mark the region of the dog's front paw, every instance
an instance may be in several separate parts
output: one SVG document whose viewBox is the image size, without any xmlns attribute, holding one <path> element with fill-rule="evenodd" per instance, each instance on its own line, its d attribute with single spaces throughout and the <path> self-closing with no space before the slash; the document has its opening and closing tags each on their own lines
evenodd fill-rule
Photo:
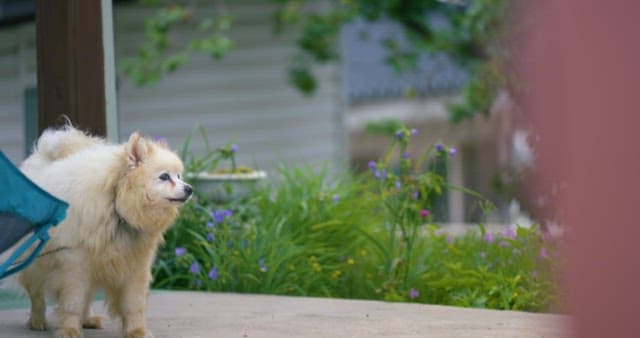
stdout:
<svg viewBox="0 0 640 338">
<path fill-rule="evenodd" d="M 102 317 L 100 316 L 92 316 L 84 319 L 82 324 L 83 328 L 90 329 L 101 329 L 103 328 Z"/>
<path fill-rule="evenodd" d="M 153 336 L 151 332 L 144 328 L 136 328 L 138 329 L 134 329 L 127 331 L 125 337 L 128 338 L 153 338 Z"/>
<path fill-rule="evenodd" d="M 79 329 L 71 327 L 61 327 L 56 330 L 55 333 L 54 337 L 57 338 L 81 338 L 83 337 L 82 333 Z"/>
<path fill-rule="evenodd" d="M 47 324 L 45 319 L 36 319 L 32 317 L 27 321 L 27 327 L 32 330 L 41 331 L 45 331 L 47 328 Z"/>
</svg>

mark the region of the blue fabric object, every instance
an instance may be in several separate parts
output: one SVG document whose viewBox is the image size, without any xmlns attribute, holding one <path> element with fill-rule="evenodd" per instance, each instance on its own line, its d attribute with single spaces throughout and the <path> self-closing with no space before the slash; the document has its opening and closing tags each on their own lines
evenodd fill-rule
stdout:
<svg viewBox="0 0 640 338">
<path fill-rule="evenodd" d="M 0 252 L 4 252 L 25 236 L 35 228 L 33 224 L 24 218 L 12 213 L 6 213 L 0 212 L 0 223 L 1 227 L 0 236 Z"/>
<path fill-rule="evenodd" d="M 0 212 L 6 212 L 16 214 L 28 220 L 37 226 L 48 224 L 58 224 L 65 218 L 68 205 L 66 202 L 60 200 L 39 187 L 24 175 L 19 169 L 14 166 L 2 152 L 0 152 Z"/>
<path fill-rule="evenodd" d="M 0 231 L 4 232 L 11 231 L 16 233 L 0 237 L 5 243 L 0 243 L 0 252 L 14 245 L 27 233 L 33 231 L 33 235 L 29 238 L 13 252 L 9 259 L 4 262 L 0 262 L 0 279 L 19 271 L 32 262 L 42 249 L 49 238 L 48 229 L 58 224 L 66 217 L 67 203 L 55 197 L 38 186 L 29 179 L 9 161 L 7 157 L 0 151 L 0 215 Z M 40 240 L 36 247 L 27 258 L 19 262 L 15 262 L 21 255 L 34 245 L 37 240 Z"/>
</svg>

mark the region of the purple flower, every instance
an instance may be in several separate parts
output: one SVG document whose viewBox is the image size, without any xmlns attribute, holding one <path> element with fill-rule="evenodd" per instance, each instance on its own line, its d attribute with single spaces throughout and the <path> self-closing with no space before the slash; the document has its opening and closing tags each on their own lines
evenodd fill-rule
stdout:
<svg viewBox="0 0 640 338">
<path fill-rule="evenodd" d="M 200 272 L 200 266 L 198 262 L 193 262 L 190 267 L 189 270 L 190 273 L 193 274 L 199 274 Z"/>
<path fill-rule="evenodd" d="M 503 232 L 504 237 L 513 240 L 515 240 L 517 236 L 517 232 L 511 227 L 507 227 Z"/>
<path fill-rule="evenodd" d="M 206 236 L 207 240 L 211 241 L 211 242 L 215 241 L 215 235 L 213 233 L 209 232 Z"/>
<path fill-rule="evenodd" d="M 447 243 L 449 244 L 453 244 L 455 242 L 455 238 L 451 235 L 448 235 L 447 238 Z"/>
<path fill-rule="evenodd" d="M 166 138 L 162 136 L 157 135 L 153 137 L 153 140 L 156 142 L 166 142 Z"/>
<path fill-rule="evenodd" d="M 397 190 L 400 191 L 402 188 L 402 184 L 400 180 L 397 180 L 395 185 Z"/>
<path fill-rule="evenodd" d="M 411 288 L 409 292 L 409 295 L 410 299 L 414 299 L 418 297 L 419 297 L 420 294 L 419 291 L 413 288 Z"/>
<path fill-rule="evenodd" d="M 449 149 L 449 153 L 450 157 L 454 157 L 456 155 L 457 151 L 458 150 L 454 147 L 452 147 Z"/>
<path fill-rule="evenodd" d="M 548 254 L 545 247 L 543 247 L 540 249 L 539 256 L 542 258 L 548 258 Z"/>
<path fill-rule="evenodd" d="M 381 180 L 385 180 L 387 177 L 387 172 L 386 170 L 378 171 L 380 170 L 375 170 L 374 175 L 377 179 Z"/>
<path fill-rule="evenodd" d="M 368 163 L 368 167 L 372 170 L 375 170 L 376 168 L 376 162 L 372 160 L 371 159 Z"/>
<path fill-rule="evenodd" d="M 407 151 L 403 153 L 403 158 L 406 159 L 410 159 L 411 155 L 409 151 Z"/>
<path fill-rule="evenodd" d="M 444 145 L 440 143 L 436 144 L 436 149 L 439 153 L 440 152 L 444 151 Z"/>
<path fill-rule="evenodd" d="M 340 200 L 340 196 L 339 194 L 335 194 L 332 198 L 332 199 L 334 203 L 338 203 Z"/>
<path fill-rule="evenodd" d="M 232 153 L 236 153 L 237 152 L 239 147 L 238 146 L 237 144 L 232 144 L 230 149 Z"/>
<path fill-rule="evenodd" d="M 508 242 L 504 241 L 500 241 L 499 246 L 502 247 L 507 247 L 511 245 Z"/>
<path fill-rule="evenodd" d="M 489 243 L 492 243 L 494 241 L 493 234 L 490 232 L 486 232 L 485 236 L 485 240 Z"/>
<path fill-rule="evenodd" d="M 404 135 L 404 132 L 401 130 L 397 130 L 395 134 L 396 138 L 400 140 L 403 139 Z"/>
<path fill-rule="evenodd" d="M 420 133 L 419 132 L 418 130 L 414 128 L 415 129 L 411 129 L 411 134 L 412 136 L 416 136 Z"/>
<path fill-rule="evenodd" d="M 216 210 L 212 212 L 211 211 L 210 215 L 213 221 L 213 223 L 220 223 L 224 221 L 224 215 L 219 212 L 221 211 L 217 210 Z"/>
<path fill-rule="evenodd" d="M 260 271 L 265 272 L 269 271 L 268 270 L 268 268 L 265 263 L 265 259 L 263 258 L 259 260 Z"/>
<path fill-rule="evenodd" d="M 208 277 L 212 280 L 217 280 L 218 276 L 218 269 L 217 267 L 213 267 L 208 273 Z"/>
<path fill-rule="evenodd" d="M 419 198 L 419 192 L 415 191 L 412 193 L 412 197 L 415 201 L 416 200 Z"/>
<path fill-rule="evenodd" d="M 486 258 L 487 255 L 486 252 L 480 252 L 479 255 L 482 259 Z"/>
<path fill-rule="evenodd" d="M 423 208 L 420 212 L 420 216 L 424 218 L 428 217 L 430 214 L 430 212 L 428 210 L 424 209 Z"/>
<path fill-rule="evenodd" d="M 175 249 L 175 253 L 176 257 L 178 257 L 182 256 L 186 253 L 186 249 L 183 247 L 176 247 Z"/>
<path fill-rule="evenodd" d="M 231 210 L 230 210 L 219 209 L 212 212 L 211 215 L 212 218 L 214 223 L 222 223 L 226 220 L 224 219 L 230 218 L 233 214 Z"/>
<path fill-rule="evenodd" d="M 206 226 L 209 228 L 213 228 L 215 227 L 215 223 L 210 221 L 211 222 L 207 222 Z"/>
</svg>

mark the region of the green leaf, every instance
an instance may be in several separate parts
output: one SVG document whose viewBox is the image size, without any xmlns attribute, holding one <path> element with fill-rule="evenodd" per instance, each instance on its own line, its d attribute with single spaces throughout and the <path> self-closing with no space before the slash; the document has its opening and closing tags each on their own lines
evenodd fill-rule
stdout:
<svg viewBox="0 0 640 338">
<path fill-rule="evenodd" d="M 214 22 L 213 18 L 209 17 L 208 17 L 204 19 L 198 24 L 198 29 L 202 31 L 208 30 L 212 28 L 214 23 Z"/>
<path fill-rule="evenodd" d="M 315 92 L 317 84 L 315 77 L 308 68 L 293 68 L 288 70 L 288 76 L 289 82 L 301 91 L 304 95 L 309 96 Z"/>
<path fill-rule="evenodd" d="M 176 71 L 177 69 L 187 62 L 187 57 L 185 53 L 181 54 L 174 55 L 164 60 L 163 61 L 161 65 L 162 70 L 168 73 Z"/>
</svg>

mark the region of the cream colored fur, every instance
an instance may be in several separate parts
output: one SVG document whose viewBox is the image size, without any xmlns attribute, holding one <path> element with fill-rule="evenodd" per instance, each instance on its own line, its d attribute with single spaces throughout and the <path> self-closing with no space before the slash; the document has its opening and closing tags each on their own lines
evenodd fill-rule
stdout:
<svg viewBox="0 0 640 338">
<path fill-rule="evenodd" d="M 101 318 L 91 315 L 90 304 L 96 290 L 104 290 L 106 303 L 111 315 L 122 319 L 124 335 L 128 337 L 151 337 L 145 326 L 148 288 L 151 280 L 150 270 L 158 245 L 162 240 L 164 231 L 174 222 L 179 207 L 191 194 L 191 188 L 179 178 L 184 168 L 180 159 L 163 144 L 151 141 L 133 133 L 125 144 L 117 145 L 110 144 L 99 138 L 89 136 L 68 126 L 60 130 L 48 130 L 39 139 L 33 154 L 21 166 L 22 171 L 36 183 L 56 196 L 68 202 L 70 206 L 65 220 L 51 230 L 51 238 L 43 253 L 60 248 L 65 249 L 40 257 L 16 278 L 31 297 L 31 315 L 27 324 L 33 330 L 46 330 L 45 309 L 45 297 L 53 297 L 57 302 L 58 328 L 55 333 L 57 337 L 82 337 L 82 328 L 102 328 Z M 170 180 L 159 178 L 164 172 L 169 175 Z"/>
</svg>

